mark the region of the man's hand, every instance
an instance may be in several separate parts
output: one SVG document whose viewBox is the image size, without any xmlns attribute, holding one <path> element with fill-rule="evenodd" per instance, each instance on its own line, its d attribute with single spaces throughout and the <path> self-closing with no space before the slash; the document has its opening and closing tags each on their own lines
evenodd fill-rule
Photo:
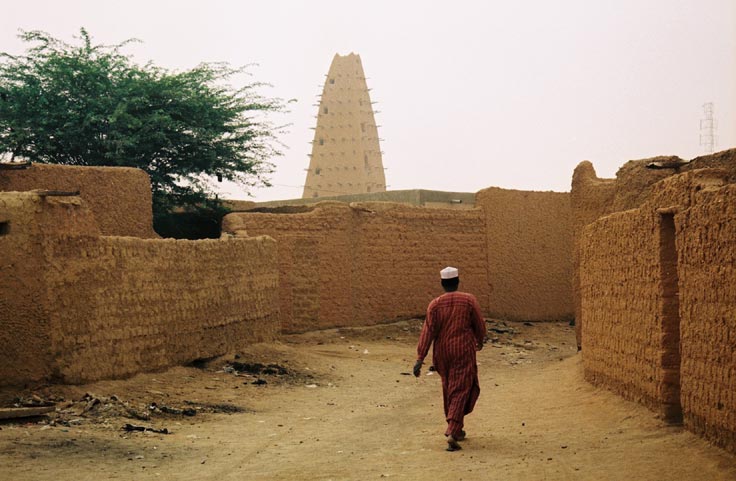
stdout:
<svg viewBox="0 0 736 481">
<path fill-rule="evenodd" d="M 423 363 L 421 360 L 417 360 L 415 364 L 413 369 L 413 373 L 415 377 L 419 377 L 421 372 L 421 368 Z"/>
</svg>

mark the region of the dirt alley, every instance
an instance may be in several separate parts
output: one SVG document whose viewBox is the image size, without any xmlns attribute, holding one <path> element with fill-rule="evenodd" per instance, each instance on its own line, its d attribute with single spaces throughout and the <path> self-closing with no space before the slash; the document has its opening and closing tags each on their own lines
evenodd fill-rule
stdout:
<svg viewBox="0 0 736 481">
<path fill-rule="evenodd" d="M 488 321 L 490 341 L 479 354 L 481 395 L 475 412 L 465 419 L 468 436 L 460 452 L 445 452 L 441 391 L 438 375 L 425 372 L 419 380 L 410 375 L 421 321 L 415 320 L 382 326 L 331 330 L 283 337 L 279 342 L 251 346 L 241 352 L 197 364 L 119 381 L 105 381 L 82 386 L 48 386 L 20 393 L 1 393 L 6 406 L 12 396 L 57 401 L 57 412 L 48 417 L 0 423 L 0 480 L 146 480 L 151 479 L 204 480 L 365 480 L 370 479 L 435 480 L 736 480 L 736 458 L 679 427 L 668 426 L 648 410 L 583 381 L 581 357 L 576 353 L 573 329 L 565 323 L 524 324 Z M 169 434 L 122 430 L 124 424 L 168 430 Z"/>
</svg>

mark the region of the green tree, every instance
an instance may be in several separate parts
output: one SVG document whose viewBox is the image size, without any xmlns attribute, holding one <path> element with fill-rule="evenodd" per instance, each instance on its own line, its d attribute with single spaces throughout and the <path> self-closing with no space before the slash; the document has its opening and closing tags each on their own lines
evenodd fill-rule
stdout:
<svg viewBox="0 0 736 481">
<path fill-rule="evenodd" d="M 264 84 L 250 83 L 240 88 L 231 87 L 228 82 L 245 71 L 222 63 L 203 63 L 190 70 L 174 72 L 149 64 L 139 65 L 120 51 L 133 39 L 114 46 L 95 45 L 86 30 L 82 29 L 76 45 L 69 44 L 40 31 L 21 32 L 20 37 L 29 45 L 23 55 L 0 54 L 0 154 L 27 159 L 34 162 L 92 166 L 125 166 L 142 168 L 151 176 L 154 217 L 164 216 L 176 207 L 195 209 L 216 209 L 221 206 L 212 189 L 219 178 L 233 181 L 246 188 L 268 184 L 267 175 L 274 171 L 269 159 L 278 154 L 277 129 L 267 118 L 267 114 L 285 109 L 281 99 L 264 98 L 256 92 Z"/>
</svg>

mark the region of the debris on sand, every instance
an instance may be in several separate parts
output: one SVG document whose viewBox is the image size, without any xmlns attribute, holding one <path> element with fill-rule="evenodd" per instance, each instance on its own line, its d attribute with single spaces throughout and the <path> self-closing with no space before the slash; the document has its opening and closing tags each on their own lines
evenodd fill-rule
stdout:
<svg viewBox="0 0 736 481">
<path fill-rule="evenodd" d="M 54 413 L 56 409 L 56 399 L 52 400 L 42 398 L 34 393 L 29 395 L 15 398 L 10 406 L 0 406 L 0 420 L 20 418 L 24 418 L 44 416 Z"/>
<path fill-rule="evenodd" d="M 184 403 L 194 407 L 197 412 L 220 413 L 227 413 L 227 414 L 248 412 L 246 409 L 239 406 L 227 403 L 214 403 L 200 402 L 188 400 L 185 400 Z"/>
<path fill-rule="evenodd" d="M 193 416 L 197 414 L 196 410 L 192 408 L 185 408 L 181 409 L 168 406 L 164 405 L 159 405 L 154 402 L 149 405 L 149 410 L 153 412 L 159 412 L 172 415 Z"/>
<path fill-rule="evenodd" d="M 122 428 L 123 431 L 130 432 L 138 431 L 143 432 L 151 432 L 161 434 L 171 434 L 167 428 L 157 429 L 150 427 L 135 425 L 128 423 L 126 423 Z"/>
<path fill-rule="evenodd" d="M 182 400 L 182 405 L 161 404 L 155 401 L 133 403 L 125 401 L 114 395 L 107 397 L 87 393 L 78 400 L 58 403 L 58 408 L 50 407 L 53 417 L 49 424 L 65 426 L 78 425 L 87 423 L 100 424 L 106 424 L 116 418 L 126 418 L 148 422 L 156 418 L 169 418 L 182 416 L 193 417 L 200 413 L 235 413 L 246 412 L 244 408 L 227 403 L 215 404 Z"/>
<path fill-rule="evenodd" d="M 223 370 L 226 372 L 232 372 L 236 374 L 263 375 L 289 375 L 289 370 L 277 364 L 269 364 L 265 365 L 260 363 L 247 363 L 236 361 L 228 361 Z"/>
<path fill-rule="evenodd" d="M 25 407 L 27 406 L 4 408 L 0 408 L 0 419 L 9 419 L 18 418 L 35 417 L 44 415 L 55 411 L 55 405 L 51 405 L 49 406 L 39 406 Z"/>
<path fill-rule="evenodd" d="M 500 334 L 508 334 L 512 335 L 515 334 L 515 329 L 507 326 L 504 322 L 492 321 L 485 321 L 487 322 L 491 322 L 495 323 L 487 329 L 490 331 Z"/>
</svg>

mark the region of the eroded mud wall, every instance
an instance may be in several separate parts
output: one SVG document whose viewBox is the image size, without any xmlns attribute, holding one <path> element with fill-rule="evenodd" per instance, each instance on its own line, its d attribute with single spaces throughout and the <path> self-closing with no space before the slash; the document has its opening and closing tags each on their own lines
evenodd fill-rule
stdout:
<svg viewBox="0 0 736 481">
<path fill-rule="evenodd" d="M 678 234 L 682 362 L 681 367 L 681 395 L 685 426 L 732 452 L 736 452 L 736 185 L 732 184 L 717 191 L 703 193 L 693 207 L 678 217 Z"/>
<path fill-rule="evenodd" d="M 353 324 L 353 282 L 354 258 L 352 250 L 354 224 L 353 211 L 344 204 L 336 203 L 321 203 L 318 208 L 300 207 L 292 214 L 283 213 L 229 214 L 223 219 L 223 231 L 241 235 L 268 235 L 277 240 L 280 285 L 278 291 L 280 306 L 281 329 L 285 332 L 295 332 Z M 290 212 L 290 208 L 283 208 Z"/>
<path fill-rule="evenodd" d="M 582 314 L 580 290 L 580 245 L 583 228 L 605 214 L 612 202 L 615 191 L 615 181 L 611 179 L 599 179 L 592 164 L 587 161 L 583 161 L 575 168 L 572 179 L 572 185 L 570 194 L 572 217 L 573 247 L 572 260 L 573 264 L 572 283 L 572 292 L 574 311 L 576 339 L 578 348 L 582 347 Z"/>
<path fill-rule="evenodd" d="M 662 180 L 697 170 L 710 169 L 720 169 L 727 173 L 729 182 L 736 182 L 736 148 L 695 158 L 689 161 L 685 161 L 675 156 L 662 156 L 638 160 L 629 161 L 620 167 L 616 174 L 614 195 L 609 204 L 605 206 L 604 214 L 623 211 L 640 207 L 654 195 L 655 188 Z M 652 168 L 646 167 L 653 164 L 658 164 L 661 168 Z"/>
<path fill-rule="evenodd" d="M 641 402 L 674 422 L 683 419 L 687 428 L 736 453 L 736 342 L 736 219 L 736 184 L 730 184 L 731 172 L 727 169 L 700 169 L 667 178 L 651 187 L 648 198 L 640 208 L 607 215 L 584 227 L 580 241 L 580 276 L 585 378 L 612 389 L 627 398 Z"/>
<path fill-rule="evenodd" d="M 552 320 L 571 319 L 573 314 L 572 291 L 572 254 L 573 250 L 572 217 L 569 193 L 523 191 L 489 188 L 479 192 L 476 197 L 476 205 L 484 212 L 488 261 L 488 275 L 491 285 L 489 296 L 489 316 L 515 320 Z"/>
<path fill-rule="evenodd" d="M 346 204 L 342 203 L 322 203 L 299 212 L 274 214 L 264 213 L 237 213 L 226 216 L 222 229 L 229 232 L 245 232 L 249 235 L 270 235 L 278 242 L 281 280 L 280 292 L 283 332 L 297 332 L 310 329 L 352 325 L 364 325 L 400 318 L 423 315 L 429 301 L 442 292 L 438 277 L 439 270 L 448 265 L 458 266 L 461 273 L 461 288 L 475 293 L 486 309 L 488 287 L 483 219 L 478 211 L 457 211 L 421 208 L 397 204 L 377 203 Z"/>
<path fill-rule="evenodd" d="M 603 217 L 584 229 L 581 240 L 581 257 L 580 286 L 583 327 L 584 365 L 586 379 L 596 384 L 607 386 L 628 399 L 638 401 L 656 410 L 662 407 L 660 392 L 663 380 L 661 364 L 661 330 L 659 314 L 660 300 L 660 272 L 657 219 L 653 213 L 647 214 L 634 210 Z"/>
<path fill-rule="evenodd" d="M 45 302 L 47 290 L 44 280 L 47 265 L 44 261 L 45 237 L 66 231 L 72 225 L 77 233 L 92 236 L 100 234 L 90 210 L 82 208 L 83 202 L 77 197 L 41 197 L 28 193 L 10 193 L 0 192 L 0 384 L 21 384 L 28 381 L 42 379 L 50 375 L 53 358 L 49 349 L 51 338 Z"/>
<path fill-rule="evenodd" d="M 576 330 L 578 346 L 582 348 L 581 341 L 582 318 L 580 305 L 579 280 L 579 262 L 580 236 L 584 227 L 604 215 L 640 207 L 651 198 L 661 193 L 660 181 L 691 172 L 715 169 L 722 171 L 727 182 L 736 182 L 736 149 L 730 149 L 717 153 L 703 156 L 687 161 L 674 156 L 663 156 L 626 162 L 618 171 L 615 179 L 601 179 L 596 176 L 593 166 L 589 161 L 583 161 L 576 168 L 573 175 L 571 193 L 574 238 L 573 271 L 573 296 L 575 308 Z M 657 164 L 661 168 L 650 168 L 646 166 Z M 668 196 L 676 191 L 670 189 Z M 688 195 L 681 191 L 679 195 Z"/>
<path fill-rule="evenodd" d="M 275 240 L 266 237 L 237 239 L 193 241 L 146 239 L 126 237 L 100 236 L 91 214 L 80 198 L 43 198 L 31 193 L 0 193 L 0 221 L 4 234 L 0 238 L 1 281 L 0 338 L 0 384 L 15 385 L 48 379 L 74 383 L 112 377 L 121 377 L 221 354 L 250 342 L 273 339 L 278 331 L 278 275 Z"/>
<path fill-rule="evenodd" d="M 148 175 L 140 169 L 120 167 L 91 167 L 33 164 L 30 168 L 13 170 L 0 169 L 0 191 L 27 191 L 36 189 L 66 191 L 78 191 L 92 212 L 103 235 L 130 236 L 144 238 L 158 238 L 152 227 L 151 188 Z"/>
<path fill-rule="evenodd" d="M 267 238 L 189 241 L 173 240 L 148 240 L 114 237 L 93 238 L 53 236 L 45 244 L 49 316 L 57 376 L 67 382 L 132 375 L 137 372 L 153 370 L 225 353 L 247 343 L 274 339 L 278 329 L 276 292 L 277 282 L 275 242 Z"/>
</svg>

